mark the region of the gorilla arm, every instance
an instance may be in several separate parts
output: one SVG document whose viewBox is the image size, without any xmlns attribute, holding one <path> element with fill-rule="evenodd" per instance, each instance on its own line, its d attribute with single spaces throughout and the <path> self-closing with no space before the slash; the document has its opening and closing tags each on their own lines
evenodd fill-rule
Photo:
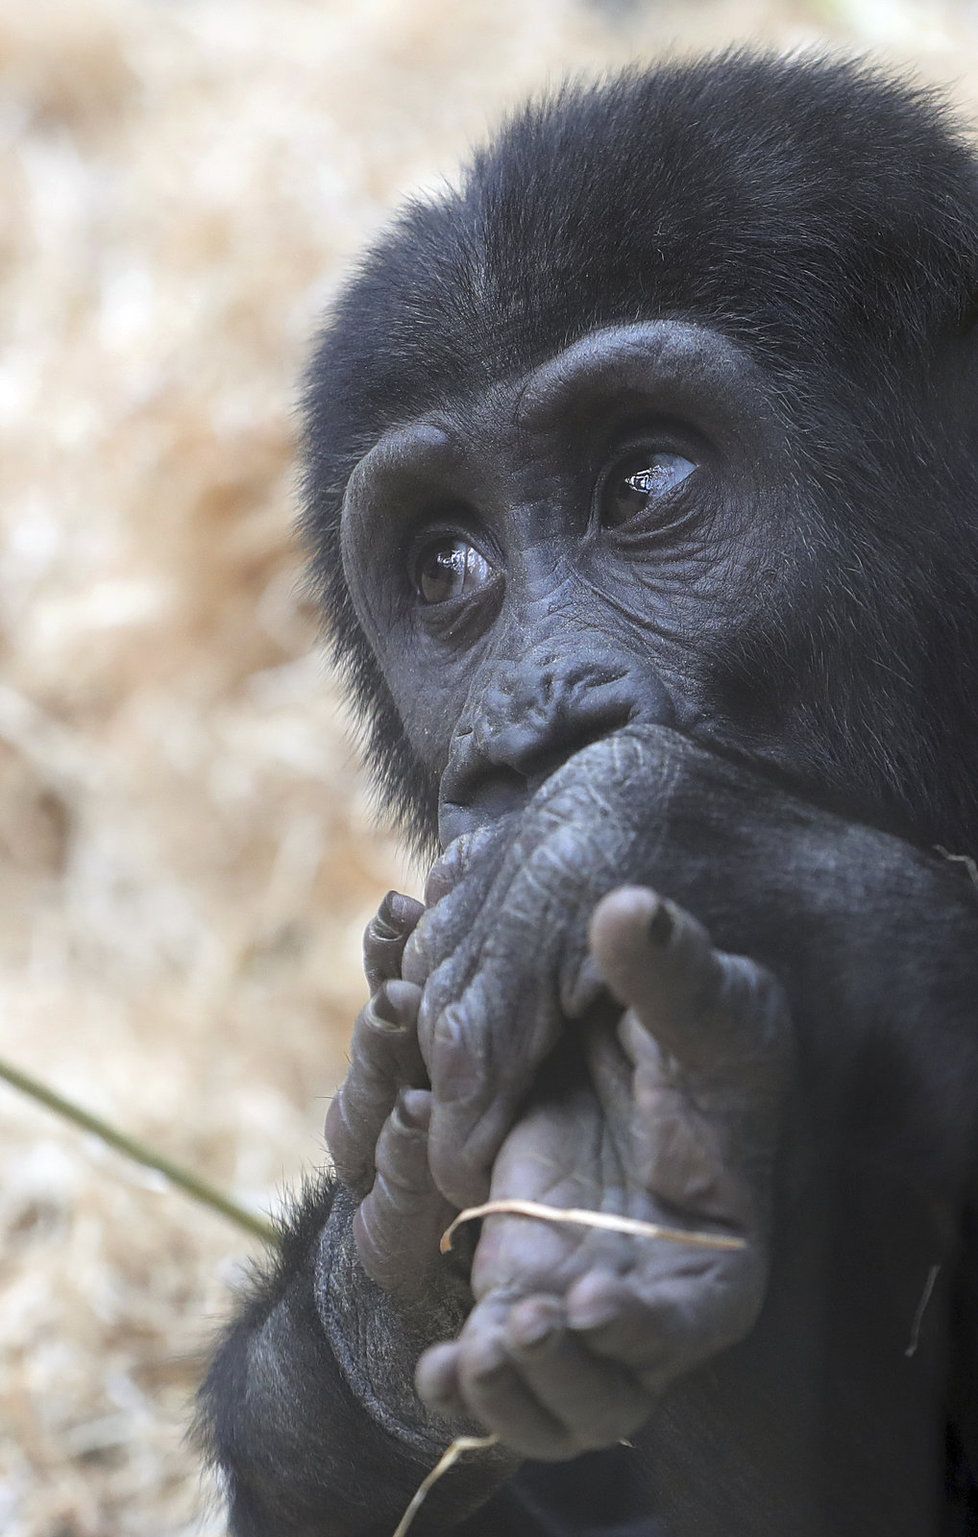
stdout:
<svg viewBox="0 0 978 1537">
<path fill-rule="evenodd" d="M 959 1267 L 957 1243 L 974 1148 L 978 907 L 955 869 L 883 834 L 848 824 L 783 794 L 755 773 L 714 758 L 667 731 L 627 731 L 576 756 L 543 789 L 519 820 L 477 854 L 411 938 L 403 974 L 425 984 L 420 1036 L 435 1095 L 412 1087 L 407 1062 L 388 1072 L 390 1107 L 400 1088 L 419 1095 L 415 1153 L 432 1113 L 431 1163 L 441 1192 L 427 1189 L 426 1220 L 413 1222 L 432 1250 L 423 1264 L 403 1242 L 408 1227 L 362 1222 L 359 1248 L 351 1234 L 352 1201 L 336 1202 L 320 1238 L 310 1217 L 307 1242 L 224 1342 L 207 1401 L 220 1459 L 259 1515 L 239 1515 L 236 1534 L 388 1535 L 412 1490 L 453 1431 L 430 1420 L 410 1389 L 413 1364 L 426 1345 L 456 1337 L 467 1302 L 446 1327 L 430 1315 L 438 1264 L 429 1240 L 447 1210 L 485 1195 L 497 1156 L 512 1131 L 509 1164 L 518 1194 L 532 1166 L 537 1128 L 519 1109 L 570 1018 L 586 1015 L 602 991 L 587 946 L 594 906 L 625 880 L 650 883 L 706 919 L 719 942 L 772 966 L 786 986 L 798 1035 L 798 1068 L 776 1170 L 773 1279 L 751 1337 L 704 1367 L 702 1340 L 687 1341 L 666 1376 L 678 1377 L 642 1438 L 651 1509 L 668 1509 L 676 1536 L 935 1533 L 949 1340 L 948 1294 Z M 452 1471 L 425 1512 L 433 1530 L 450 1530 L 516 1463 L 487 1458 Z M 490 1221 L 474 1279 L 484 1298 L 494 1291 L 491 1251 L 503 1238 L 512 1280 L 538 1272 L 539 1223 Z M 636 1314 L 627 1312 L 574 1332 L 578 1344 L 618 1374 L 649 1348 Z M 542 1118 L 539 1152 L 574 1159 L 582 1149 L 580 1121 Z M 609 1075 L 591 1058 L 588 1081 L 606 1090 L 585 1107 L 599 1127 L 622 1059 Z M 743 1118 L 735 1164 L 750 1169 L 752 1124 L 770 1136 L 771 1115 Z M 412 1268 L 430 1306 L 422 1321 L 403 1304 Z M 615 1161 L 587 1197 L 589 1204 L 615 1204 Z M 933 1266 L 940 1271 L 909 1356 L 917 1311 Z M 589 1445 L 621 1432 L 612 1416 L 587 1431 Z M 365 1061 L 372 1031 L 358 1030 L 351 1081 Z M 567 1245 L 573 1282 L 588 1247 Z M 348 1119 L 377 1126 L 378 1104 Z M 384 1279 L 386 1292 L 367 1279 L 365 1264 Z M 960 1295 L 975 1297 L 974 1278 L 964 1277 Z M 337 1150 L 356 1180 L 356 1158 Z M 964 1395 L 973 1413 L 973 1370 Z"/>
<path fill-rule="evenodd" d="M 720 943 L 767 963 L 785 986 L 798 1034 L 797 1071 L 776 1171 L 772 1285 L 758 1325 L 745 1343 L 675 1384 L 649 1427 L 650 1460 L 675 1533 L 920 1533 L 938 1530 L 949 1361 L 973 1344 L 976 1283 L 961 1249 L 978 1135 L 978 954 L 975 892 L 953 867 L 886 834 L 841 821 L 662 729 L 631 728 L 578 754 L 537 793 L 501 862 L 480 861 L 420 924 L 405 953 L 405 974 L 428 972 L 420 1032 L 435 1091 L 430 1157 L 438 1185 L 458 1206 L 483 1200 L 492 1177 L 494 1194 L 526 1194 L 499 1186 L 509 1124 L 553 1052 L 562 1016 L 585 1013 L 595 993 L 586 932 L 595 903 L 624 880 L 648 882 L 703 917 Z M 507 1284 L 517 1299 L 536 1290 L 536 1275 L 561 1275 L 552 1251 L 543 1265 L 536 1251 L 560 1241 L 533 1223 L 509 1221 Z M 543 1117 L 538 1152 L 569 1169 L 587 1159 L 586 1142 L 568 1124 L 560 1151 Z M 425 1391 L 478 1412 L 481 1390 L 457 1398 L 458 1382 L 438 1355 Z M 618 1327 L 613 1364 L 629 1366 L 642 1357 L 641 1329 Z M 742 1161 L 764 1120 L 743 1121 Z M 958 1398 L 974 1411 L 974 1365 Z M 531 1160 L 528 1129 L 519 1127 L 525 1172 Z M 478 1307 L 463 1336 L 463 1355 L 477 1325 Z M 969 1298 L 949 1317 L 951 1292 Z M 561 944 L 549 943 L 560 912 Z M 749 1056 L 741 1081 L 751 1093 Z M 622 1199 L 607 1181 L 605 1199 Z"/>
<path fill-rule="evenodd" d="M 401 951 L 421 907 L 392 893 L 366 931 L 364 957 L 371 998 L 354 1027 L 349 1074 L 327 1117 L 327 1134 L 341 1181 L 325 1178 L 308 1186 L 281 1231 L 279 1253 L 256 1278 L 212 1361 L 200 1398 L 197 1435 L 218 1468 L 227 1492 L 230 1532 L 242 1537 L 388 1537 L 422 1478 L 443 1451 L 448 1432 L 443 1421 L 433 1422 L 412 1390 L 417 1356 L 438 1332 L 457 1333 L 472 1301 L 468 1289 L 438 1255 L 438 1239 L 453 1211 L 433 1187 L 427 1165 L 427 1095 L 417 1084 L 427 1081 L 417 1050 L 415 1024 L 417 989 L 399 980 Z M 463 1467 L 432 1496 L 426 1513 L 447 1531 L 515 1466 L 517 1459 L 502 1450 Z"/>
</svg>

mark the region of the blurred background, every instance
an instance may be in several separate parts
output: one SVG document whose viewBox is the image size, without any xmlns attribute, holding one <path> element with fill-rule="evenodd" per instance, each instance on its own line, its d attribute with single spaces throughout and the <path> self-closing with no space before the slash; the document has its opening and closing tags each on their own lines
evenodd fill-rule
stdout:
<svg viewBox="0 0 978 1537">
<path fill-rule="evenodd" d="M 271 1210 L 300 1169 L 322 1159 L 321 1124 L 361 996 L 359 933 L 388 885 L 417 891 L 418 877 L 375 828 L 337 693 L 325 667 L 292 536 L 296 383 L 316 319 L 355 253 L 407 191 L 437 184 L 513 101 L 567 73 L 741 41 L 863 49 L 947 87 L 967 118 L 978 120 L 978 4 L 973 0 L 685 0 L 0 0 L 0 858 L 0 1053 L 260 1209 Z M 0 1532 L 6 1537 L 218 1537 L 221 1513 L 183 1438 L 205 1347 L 257 1242 L 0 1084 Z"/>
</svg>

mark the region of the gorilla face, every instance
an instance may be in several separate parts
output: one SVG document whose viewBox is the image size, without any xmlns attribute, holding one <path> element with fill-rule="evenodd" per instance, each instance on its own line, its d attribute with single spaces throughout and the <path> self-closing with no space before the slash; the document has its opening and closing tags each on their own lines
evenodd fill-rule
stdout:
<svg viewBox="0 0 978 1537">
<path fill-rule="evenodd" d="M 521 803 L 568 754 L 629 722 L 675 724 L 688 733 L 722 728 L 722 696 L 710 658 L 729 649 L 729 637 L 749 627 L 770 582 L 768 551 L 779 566 L 792 557 L 783 498 L 789 475 L 787 450 L 758 371 L 738 347 L 698 326 L 664 322 L 598 331 L 528 373 L 390 431 L 362 458 L 350 480 L 343 512 L 343 559 L 357 614 L 386 678 L 412 750 L 440 785 L 439 828 L 441 842 Z"/>
<path fill-rule="evenodd" d="M 515 122 L 473 167 L 461 192 L 409 210 L 343 294 L 311 370 L 307 398 L 307 530 L 323 595 L 384 794 L 413 842 L 425 849 L 520 803 L 572 750 L 628 722 L 666 723 L 713 749 L 757 763 L 822 805 L 922 840 L 966 848 L 978 832 L 973 614 L 978 583 L 971 321 L 978 271 L 971 163 L 930 103 L 851 69 L 752 60 L 625 78 L 603 92 L 569 94 Z M 742 121 L 778 122 L 764 153 L 746 153 Z M 919 142 L 909 160 L 904 149 L 911 124 Z"/>
<path fill-rule="evenodd" d="M 892 580 L 892 560 L 842 494 L 826 509 L 825 486 L 865 478 L 868 449 L 824 437 L 818 473 L 808 473 L 806 444 L 780 416 L 775 382 L 734 342 L 699 325 L 663 320 L 594 332 L 543 363 L 386 431 L 350 476 L 342 513 L 342 562 L 357 617 L 385 681 L 413 759 L 437 790 L 440 843 L 520 805 L 571 752 L 628 723 L 666 724 L 730 754 L 754 759 L 847 811 L 895 825 L 904 811 L 891 767 L 919 735 L 903 719 L 919 720 L 929 702 L 917 673 L 924 643 L 906 647 L 899 677 L 887 628 L 899 608 L 907 634 L 920 622 Z"/>
</svg>

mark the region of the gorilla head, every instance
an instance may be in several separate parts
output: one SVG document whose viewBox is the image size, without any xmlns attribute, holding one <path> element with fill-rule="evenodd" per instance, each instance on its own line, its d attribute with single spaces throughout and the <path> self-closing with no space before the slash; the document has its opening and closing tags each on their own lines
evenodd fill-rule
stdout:
<svg viewBox="0 0 978 1537">
<path fill-rule="evenodd" d="M 498 1435 L 501 1462 L 476 1457 L 441 1487 L 437 1530 L 665 1530 L 688 1537 L 978 1531 L 976 915 L 974 887 L 921 843 L 972 852 L 978 835 L 978 577 L 974 333 L 978 276 L 977 161 L 933 99 L 852 65 L 732 56 L 566 91 L 516 117 L 450 195 L 409 206 L 340 296 L 310 371 L 306 399 L 306 539 L 386 803 L 418 850 L 449 845 L 419 903 L 392 893 L 368 930 L 365 954 L 372 996 L 354 1027 L 350 1072 L 331 1108 L 326 1134 L 340 1177 L 305 1198 L 274 1270 L 230 1330 L 204 1392 L 211 1445 L 229 1477 L 236 1534 L 389 1529 L 436 1454 L 427 1411 Z M 440 1264 L 437 1241 L 451 1214 L 492 1198 L 468 1277 Z M 581 1208 L 684 1227 L 670 1247 L 576 1227 Z M 626 1460 L 542 1480 L 533 1459 L 565 1459 L 633 1437 Z M 702 1227 L 737 1237 L 736 1252 L 684 1248 Z"/>
<path fill-rule="evenodd" d="M 306 397 L 306 539 L 386 801 L 419 848 L 441 840 L 520 802 L 570 751 L 628 721 L 664 721 L 716 750 L 762 763 L 815 800 L 922 840 L 965 848 L 978 830 L 974 615 L 978 589 L 972 323 L 978 284 L 978 205 L 974 159 L 932 98 L 849 65 L 737 56 L 625 75 L 609 86 L 569 90 L 520 114 L 472 164 L 458 192 L 408 206 L 341 295 L 311 366 Z"/>
</svg>

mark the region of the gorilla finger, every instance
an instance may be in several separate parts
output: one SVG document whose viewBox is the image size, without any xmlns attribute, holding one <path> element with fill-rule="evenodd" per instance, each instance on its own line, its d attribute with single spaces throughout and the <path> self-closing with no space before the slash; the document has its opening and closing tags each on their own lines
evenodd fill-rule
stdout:
<svg viewBox="0 0 978 1537">
<path fill-rule="evenodd" d="M 382 984 L 362 1011 L 355 1024 L 351 1042 L 351 1071 L 347 1079 L 356 1074 L 365 1087 L 382 1082 L 392 1082 L 396 1086 L 427 1087 L 427 1072 L 418 1046 L 417 1023 L 422 991 L 416 985 L 395 978 Z"/>
<path fill-rule="evenodd" d="M 502 1328 L 491 1330 L 466 1330 L 459 1341 L 458 1386 L 464 1413 L 477 1419 L 489 1432 L 498 1434 L 505 1443 L 523 1456 L 537 1460 L 563 1460 L 574 1456 L 577 1449 L 560 1421 L 536 1400 L 508 1353 Z"/>
<path fill-rule="evenodd" d="M 594 1356 L 627 1364 L 634 1373 L 656 1372 L 662 1368 L 669 1355 L 668 1332 L 662 1312 L 640 1297 L 630 1282 L 609 1272 L 591 1272 L 580 1279 L 566 1295 L 566 1308 L 568 1327 Z"/>
<path fill-rule="evenodd" d="M 467 862 L 466 857 L 469 840 L 464 835 L 451 843 L 430 868 L 425 882 L 424 897 L 425 903 L 428 908 L 434 907 L 449 894 L 463 877 Z"/>
<path fill-rule="evenodd" d="M 404 946 L 424 911 L 424 904 L 395 891 L 389 891 L 385 897 L 376 915 L 372 918 L 365 931 L 363 941 L 363 962 L 368 985 L 373 995 L 384 982 L 399 977 Z"/>
<path fill-rule="evenodd" d="M 430 1195 L 434 1190 L 427 1153 L 427 1143 L 433 1103 L 431 1091 L 414 1088 L 400 1090 L 391 1114 L 382 1129 L 377 1142 L 375 1162 L 378 1176 L 395 1196 L 401 1192 L 409 1199 Z"/>
<path fill-rule="evenodd" d="M 664 1048 L 680 1055 L 688 1046 L 683 1030 L 693 999 L 700 1008 L 709 1007 L 720 988 L 719 966 L 707 931 L 687 913 L 646 887 L 623 886 L 608 894 L 596 907 L 589 926 L 592 951 L 607 984 L 619 1001 L 631 1007 Z"/>
<path fill-rule="evenodd" d="M 471 933 L 491 881 L 494 863 L 486 863 L 482 857 L 495 835 L 495 828 L 486 826 L 456 839 L 430 870 L 425 889 L 426 911 L 409 938 L 402 957 L 401 976 L 423 985 L 437 969 L 453 956 Z"/>
<path fill-rule="evenodd" d="M 649 1395 L 620 1364 L 594 1355 L 567 1328 L 563 1303 L 557 1298 L 542 1295 L 523 1299 L 514 1305 L 506 1324 L 506 1348 L 537 1402 L 560 1422 L 578 1451 L 594 1450 L 613 1445 L 636 1430 L 647 1418 L 651 1407 Z"/>
<path fill-rule="evenodd" d="M 448 1201 L 460 1209 L 483 1202 L 488 1196 L 492 1166 L 501 1145 L 511 1127 L 519 1097 L 499 1074 L 490 1082 L 485 1061 L 470 1026 L 470 1011 L 465 1002 L 444 1009 L 437 1023 L 435 1044 L 430 1063 L 435 1100 L 429 1142 L 429 1157 L 436 1184 Z"/>
<path fill-rule="evenodd" d="M 354 1237 L 363 1268 L 384 1290 L 395 1291 L 403 1286 L 405 1275 L 413 1278 L 439 1264 L 439 1240 L 451 1213 L 434 1188 L 427 1161 L 427 1130 L 430 1117 L 431 1095 L 423 1090 L 403 1090 L 377 1142 L 376 1180 L 354 1215 Z"/>
<path fill-rule="evenodd" d="M 645 1289 L 633 1277 L 626 1279 L 608 1272 L 593 1272 L 581 1278 L 568 1292 L 566 1303 L 568 1326 L 590 1353 L 623 1364 L 647 1388 L 659 1388 L 744 1337 L 755 1320 L 764 1291 L 750 1285 L 725 1287 L 704 1281 L 698 1288 L 696 1278 L 684 1273 Z"/>
<path fill-rule="evenodd" d="M 465 1414 L 465 1407 L 458 1381 L 459 1347 L 457 1340 L 437 1344 L 427 1349 L 420 1357 L 415 1371 L 415 1384 L 418 1395 L 433 1411 L 449 1419 Z"/>
<path fill-rule="evenodd" d="M 787 1039 L 787 1017 L 780 989 L 768 972 L 748 960 L 716 951 L 705 928 L 686 911 L 644 887 L 621 887 L 599 902 L 591 921 L 591 941 L 596 960 L 612 992 L 633 1011 L 623 1024 L 622 1043 L 634 1060 L 642 1054 L 644 1031 L 688 1069 L 714 1071 L 730 1058 L 740 1068 L 768 1060 L 781 1063 Z"/>
<path fill-rule="evenodd" d="M 373 1177 L 375 1144 L 400 1087 L 427 1088 L 427 1075 L 418 1047 L 415 1027 L 420 990 L 409 983 L 394 981 L 385 984 L 363 1009 L 354 1026 L 349 1074 L 328 1108 L 325 1125 L 326 1140 L 340 1178 L 357 1194 L 368 1188 Z"/>
<path fill-rule="evenodd" d="M 434 863 L 429 871 L 426 882 L 424 897 L 427 907 L 433 906 L 457 886 L 464 877 L 473 860 L 478 858 L 494 837 L 492 826 L 485 825 L 463 834 L 453 840 Z"/>
</svg>

